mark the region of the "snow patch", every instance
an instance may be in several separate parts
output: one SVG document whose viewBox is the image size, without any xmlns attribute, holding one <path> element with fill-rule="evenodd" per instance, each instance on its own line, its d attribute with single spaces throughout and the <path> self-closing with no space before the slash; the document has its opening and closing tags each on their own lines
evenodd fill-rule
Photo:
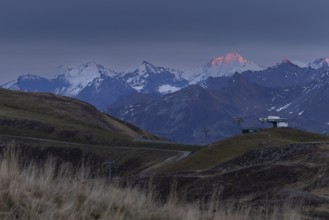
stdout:
<svg viewBox="0 0 329 220">
<path fill-rule="evenodd" d="M 271 111 L 275 109 L 277 107 L 274 106 L 270 108 L 269 107 L 268 111 Z"/>
<path fill-rule="evenodd" d="M 145 87 L 142 85 L 139 86 L 133 86 L 133 88 L 139 92 Z"/>
<path fill-rule="evenodd" d="M 167 84 L 160 86 L 158 89 L 159 92 L 164 94 L 169 93 L 170 93 L 180 90 L 180 88 L 174 86 L 168 85 L 170 84 Z"/>
<path fill-rule="evenodd" d="M 11 82 L 6 83 L 0 87 L 7 89 L 18 90 L 19 90 L 19 87 L 17 83 L 19 82 L 16 80 L 12 80 L 14 81 L 9 81 Z"/>
<path fill-rule="evenodd" d="M 276 109 L 277 112 L 279 112 L 283 110 L 288 108 L 291 104 L 292 103 L 289 103 L 280 108 Z"/>
</svg>

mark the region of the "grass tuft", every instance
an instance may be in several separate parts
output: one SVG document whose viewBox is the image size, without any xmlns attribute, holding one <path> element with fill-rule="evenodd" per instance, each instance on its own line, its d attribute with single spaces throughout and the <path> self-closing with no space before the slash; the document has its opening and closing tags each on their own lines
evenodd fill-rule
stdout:
<svg viewBox="0 0 329 220">
<path fill-rule="evenodd" d="M 288 208 L 284 213 L 277 211 L 264 215 L 265 212 L 260 209 L 254 210 L 251 206 L 241 207 L 237 207 L 229 204 L 223 205 L 219 204 L 214 195 L 210 202 L 206 203 L 199 202 L 189 203 L 180 200 L 177 195 L 173 193 L 166 202 L 160 202 L 155 199 L 154 193 L 148 191 L 130 187 L 124 188 L 108 183 L 105 179 L 99 178 L 90 179 L 90 173 L 87 167 L 82 167 L 77 171 L 68 164 L 64 164 L 57 169 L 54 168 L 54 160 L 50 159 L 42 167 L 33 162 L 29 162 L 22 165 L 19 161 L 22 156 L 13 146 L 6 150 L 0 159 L 0 219 L 78 219 L 110 219 L 171 220 L 200 220 L 223 219 L 227 220 L 256 219 L 300 219 L 300 213 Z"/>
</svg>

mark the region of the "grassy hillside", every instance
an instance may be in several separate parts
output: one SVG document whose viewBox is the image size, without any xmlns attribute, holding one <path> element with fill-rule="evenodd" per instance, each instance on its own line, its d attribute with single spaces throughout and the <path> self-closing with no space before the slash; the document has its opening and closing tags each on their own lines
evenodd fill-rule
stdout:
<svg viewBox="0 0 329 220">
<path fill-rule="evenodd" d="M 138 173 L 138 172 L 172 157 L 181 155 L 181 151 L 194 151 L 201 148 L 194 146 L 181 145 L 164 142 L 160 142 L 166 140 L 155 135 L 150 134 L 129 123 L 119 120 L 99 111 L 92 106 L 84 102 L 71 98 L 45 93 L 30 93 L 0 89 L 0 145 L 5 146 L 13 140 L 19 146 L 23 148 L 34 148 L 32 155 L 36 154 L 41 155 L 55 155 L 67 161 L 72 160 L 83 160 L 82 155 L 97 157 L 99 161 L 104 161 L 112 160 L 116 162 L 117 171 L 116 175 L 129 175 Z M 134 141 L 137 139 L 146 141 Z"/>
<path fill-rule="evenodd" d="M 74 170 L 67 164 L 62 164 L 56 171 L 51 160 L 41 167 L 31 162 L 21 166 L 19 160 L 22 157 L 15 151 L 7 151 L 4 155 L 0 157 L 0 218 L 3 219 L 73 219 L 93 219 L 150 220 L 214 220 L 218 219 L 233 220 L 287 219 L 292 220 L 301 218 L 302 208 L 296 209 L 292 209 L 287 205 L 282 208 L 278 207 L 272 211 L 266 207 L 257 208 L 250 206 L 239 206 L 227 203 L 225 204 L 218 203 L 215 199 L 207 203 L 200 201 L 201 202 L 188 203 L 178 199 L 173 192 L 168 200 L 160 202 L 154 195 L 152 191 L 143 191 L 137 188 L 122 188 L 108 182 L 104 179 L 97 177 L 91 180 L 89 171 L 81 167 L 78 171 Z"/>
<path fill-rule="evenodd" d="M 161 171 L 170 171 L 174 172 L 181 171 L 187 171 L 202 170 L 210 168 L 218 164 L 228 161 L 249 151 L 255 149 L 275 145 L 308 142 L 329 141 L 329 137 L 309 132 L 287 128 L 279 128 L 275 129 L 265 129 L 258 133 L 250 134 L 242 134 L 211 144 L 196 152 L 187 158 L 176 163 L 170 165 Z"/>
<path fill-rule="evenodd" d="M 250 204 L 257 207 L 267 204 L 285 206 L 292 201 L 304 207 L 302 212 L 313 217 L 308 219 L 329 219 L 329 167 L 329 137 L 294 129 L 269 129 L 253 134 L 239 135 L 210 145 L 184 159 L 158 169 L 159 175 L 151 178 L 156 185 L 156 189 L 164 195 L 170 190 L 169 182 L 174 182 L 179 195 L 191 201 L 211 199 L 214 190 L 218 190 L 220 201 Z M 146 185 L 150 179 L 141 177 L 139 182 Z"/>
<path fill-rule="evenodd" d="M 103 144 L 121 144 L 129 142 L 133 139 L 141 136 L 147 139 L 161 139 L 161 138 L 147 133 L 136 127 L 128 123 L 119 120 L 98 111 L 92 106 L 84 102 L 69 98 L 46 93 L 29 93 L 0 89 L 0 133 L 3 134 L 45 138 L 79 142 L 83 143 L 88 142 Z"/>
</svg>

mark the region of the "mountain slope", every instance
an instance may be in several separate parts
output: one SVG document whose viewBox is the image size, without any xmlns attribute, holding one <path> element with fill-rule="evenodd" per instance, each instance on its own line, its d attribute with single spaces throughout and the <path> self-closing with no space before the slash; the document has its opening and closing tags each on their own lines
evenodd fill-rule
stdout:
<svg viewBox="0 0 329 220">
<path fill-rule="evenodd" d="M 308 66 L 314 69 L 325 68 L 325 67 L 329 67 L 329 58 L 320 58 L 318 59 L 317 59 L 310 63 Z"/>
<path fill-rule="evenodd" d="M 267 115 L 267 106 L 270 106 L 273 91 L 249 82 L 240 75 L 236 74 L 230 78 L 224 85 L 217 90 L 209 90 L 197 85 L 192 85 L 177 92 L 166 95 L 157 99 L 133 104 L 129 104 L 124 107 L 114 108 L 109 108 L 110 113 L 118 117 L 138 125 L 147 130 L 150 130 L 156 134 L 167 137 L 173 140 L 184 143 L 195 143 L 202 144 L 239 133 L 240 129 L 239 125 L 233 123 L 236 117 L 243 117 L 251 122 L 250 126 L 258 125 L 258 118 L 262 115 Z"/>
<path fill-rule="evenodd" d="M 119 78 L 115 77 L 114 78 L 108 77 L 104 75 L 99 76 L 101 77 L 96 78 L 79 92 L 79 93 L 75 98 L 85 101 L 95 106 L 99 109 L 106 109 L 110 105 L 124 97 L 134 94 L 135 90 L 132 88 L 125 82 Z"/>
<path fill-rule="evenodd" d="M 258 72 L 253 72 L 247 71 L 241 74 L 246 78 L 251 81 L 260 85 L 273 88 L 281 88 L 298 85 L 301 85 L 314 79 L 316 75 L 312 69 L 308 68 L 302 68 L 296 65 L 289 60 L 285 60 L 280 63 L 274 66 Z"/>
<path fill-rule="evenodd" d="M 25 91 L 36 92 L 48 92 L 55 93 L 59 91 L 59 88 L 61 88 L 69 86 L 68 82 L 60 78 L 50 79 L 34 75 L 25 75 L 17 77 L 17 80 L 12 81 L 5 84 L 1 86 L 6 89 Z"/>
<path fill-rule="evenodd" d="M 226 118 L 231 118 L 230 114 L 226 111 L 224 104 L 215 99 L 217 98 L 201 87 L 196 85 L 190 86 L 177 92 L 163 96 L 158 100 L 141 103 L 136 104 L 117 109 L 108 109 L 112 114 L 118 117 L 139 125 L 145 129 L 150 130 L 159 135 L 163 135 L 171 139 L 182 142 L 191 143 L 203 143 L 206 141 L 202 130 L 209 127 L 210 122 L 214 127 L 219 126 L 219 122 Z M 220 129 L 213 129 L 218 136 L 218 132 L 222 136 L 226 136 L 225 132 Z"/>
<path fill-rule="evenodd" d="M 139 67 L 135 70 L 131 72 L 126 73 L 122 75 L 123 81 L 127 82 L 130 86 L 139 92 L 146 93 L 160 93 L 164 94 L 174 92 L 188 85 L 188 82 L 182 78 L 182 72 L 177 70 L 155 66 L 150 63 L 146 61 L 142 61 Z"/>
<path fill-rule="evenodd" d="M 0 132 L 4 134 L 25 136 L 64 140 L 79 142 L 92 142 L 101 144 L 131 142 L 134 138 L 142 136 L 146 138 L 155 139 L 160 139 L 156 136 L 153 136 L 130 124 L 123 122 L 96 110 L 96 108 L 84 102 L 69 98 L 46 93 L 30 93 L 0 89 Z"/>
<path fill-rule="evenodd" d="M 290 102 L 285 104 L 284 108 L 282 108 L 281 114 L 285 115 L 285 116 L 290 118 L 295 122 L 295 126 L 308 129 L 322 133 L 328 133 L 329 129 L 329 117 L 326 110 L 329 108 L 329 68 L 323 69 L 322 75 L 309 83 L 303 85 L 300 95 Z"/>
<path fill-rule="evenodd" d="M 256 149 L 260 149 L 268 146 L 288 144 L 294 143 L 309 142 L 329 141 L 329 137 L 305 131 L 287 128 L 272 128 L 270 129 L 265 129 L 258 133 L 252 134 L 241 134 L 210 144 L 199 151 L 182 160 L 168 166 L 163 170 L 176 172 L 179 171 L 204 170 L 211 169 L 217 165 L 238 157 L 249 151 Z"/>
</svg>

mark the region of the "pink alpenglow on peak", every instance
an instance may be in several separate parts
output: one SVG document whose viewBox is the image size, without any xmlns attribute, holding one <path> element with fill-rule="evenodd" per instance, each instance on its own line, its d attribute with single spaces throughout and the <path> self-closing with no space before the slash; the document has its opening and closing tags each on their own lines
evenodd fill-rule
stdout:
<svg viewBox="0 0 329 220">
<path fill-rule="evenodd" d="M 245 71 L 260 71 L 264 69 L 254 63 L 249 61 L 236 52 L 232 52 L 216 58 L 214 58 L 206 64 L 199 67 L 193 74 L 185 75 L 185 79 L 187 79 L 190 84 L 196 84 L 210 77 L 229 77 L 237 73 L 241 73 Z"/>
<path fill-rule="evenodd" d="M 234 52 L 230 52 L 232 53 L 228 53 L 223 56 L 217 57 L 212 59 L 209 64 L 212 66 L 216 66 L 227 63 L 226 64 L 235 62 L 242 63 L 240 64 L 248 63 L 247 59 L 246 59 L 239 54 L 240 53 Z"/>
<path fill-rule="evenodd" d="M 231 52 L 219 57 L 212 59 L 207 65 L 203 67 L 203 72 L 205 73 L 206 77 L 227 77 L 231 76 L 236 73 L 241 73 L 245 71 L 258 71 L 262 70 L 262 68 L 256 64 L 247 60 L 246 58 L 242 57 L 239 53 L 235 52 Z"/>
</svg>

